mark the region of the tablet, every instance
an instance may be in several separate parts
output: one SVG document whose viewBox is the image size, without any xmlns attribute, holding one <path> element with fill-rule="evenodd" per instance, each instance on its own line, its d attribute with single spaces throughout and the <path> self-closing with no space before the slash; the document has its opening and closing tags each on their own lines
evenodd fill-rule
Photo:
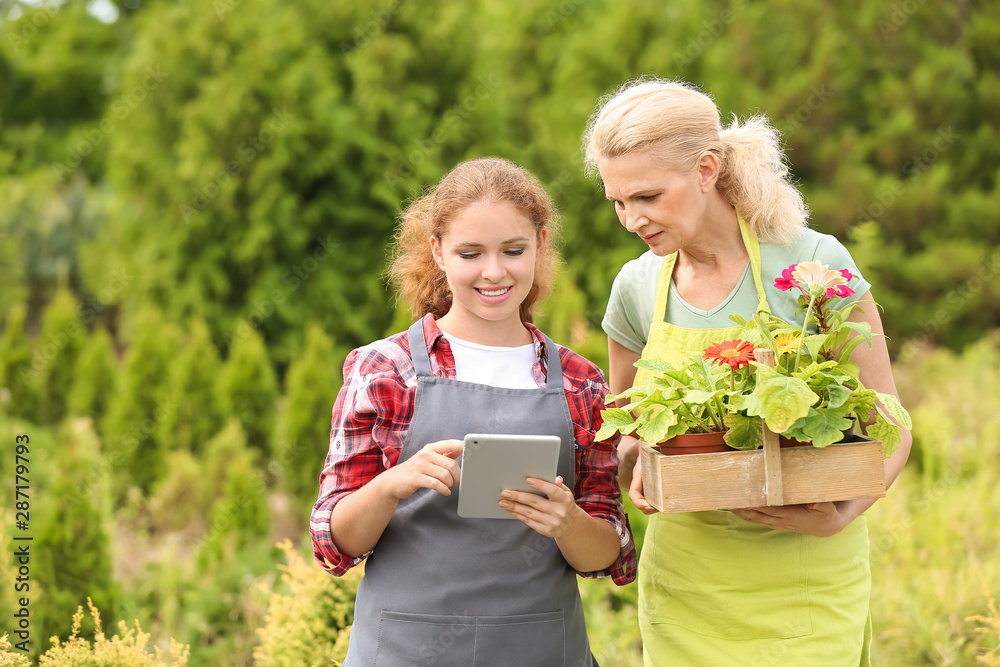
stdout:
<svg viewBox="0 0 1000 667">
<path fill-rule="evenodd" d="M 557 436 L 537 435 L 469 434 L 465 437 L 462 459 L 457 514 L 465 518 L 487 518 L 514 519 L 511 515 L 498 506 L 502 490 L 511 489 L 531 492 L 541 495 L 539 491 L 527 485 L 526 477 L 530 476 L 554 482 L 557 474 L 561 438 Z"/>
</svg>

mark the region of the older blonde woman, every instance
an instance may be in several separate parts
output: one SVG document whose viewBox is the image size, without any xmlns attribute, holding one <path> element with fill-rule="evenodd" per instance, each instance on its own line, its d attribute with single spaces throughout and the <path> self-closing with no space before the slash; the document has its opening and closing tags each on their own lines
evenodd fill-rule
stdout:
<svg viewBox="0 0 1000 667">
<path fill-rule="evenodd" d="M 623 226 L 649 244 L 649 251 L 625 265 L 615 280 L 603 326 L 609 338 L 611 391 L 619 393 L 637 380 L 634 362 L 641 358 L 663 358 L 675 363 L 736 332 L 728 314 L 748 316 L 763 310 L 788 321 L 801 320 L 793 296 L 774 287 L 774 279 L 790 264 L 814 260 L 853 273 L 852 288 L 864 303 L 859 315 L 877 334 L 883 331 L 870 289 L 845 248 L 834 238 L 806 228 L 808 211 L 798 190 L 789 182 L 787 165 L 776 132 L 764 116 L 722 126 L 715 102 L 688 83 L 659 80 L 632 81 L 597 106 L 584 137 L 588 168 L 597 172 Z M 870 644 L 868 534 L 864 514 L 872 500 L 651 516 L 639 562 L 640 620 L 646 665 L 868 665 Z M 896 391 L 884 339 L 876 335 L 874 347 L 858 346 L 851 359 L 859 364 L 864 385 L 890 394 Z M 643 495 L 637 439 L 624 436 L 619 446 L 621 483 L 639 510 L 654 513 Z M 902 446 L 885 462 L 887 483 L 891 484 L 907 460 L 911 435 L 904 431 Z"/>
</svg>

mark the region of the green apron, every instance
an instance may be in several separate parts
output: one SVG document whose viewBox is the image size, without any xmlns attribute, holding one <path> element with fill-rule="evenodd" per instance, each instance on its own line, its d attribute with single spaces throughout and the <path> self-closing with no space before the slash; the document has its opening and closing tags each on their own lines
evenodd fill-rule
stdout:
<svg viewBox="0 0 1000 667">
<path fill-rule="evenodd" d="M 871 628 L 869 613 L 870 577 L 867 523 L 863 514 L 834 537 L 819 538 L 749 523 L 726 511 L 650 515 L 639 565 L 639 616 L 645 666 L 736 665 L 753 667 L 771 665 L 868 665 Z M 739 327 L 700 330 L 679 328 L 664 321 L 671 279 L 677 253 L 664 259 L 657 290 L 655 314 L 642 358 L 660 358 L 677 365 L 714 342 L 735 338 Z M 758 312 L 769 312 L 761 276 L 760 245 L 741 218 L 740 228 L 749 258 L 759 300 Z M 648 379 L 648 371 L 638 370 L 636 384 Z"/>
</svg>

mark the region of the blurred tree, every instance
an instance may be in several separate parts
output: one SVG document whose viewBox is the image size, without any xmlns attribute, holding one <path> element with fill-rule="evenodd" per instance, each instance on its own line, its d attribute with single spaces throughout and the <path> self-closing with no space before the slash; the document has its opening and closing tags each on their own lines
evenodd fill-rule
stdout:
<svg viewBox="0 0 1000 667">
<path fill-rule="evenodd" d="M 163 473 L 164 447 L 158 437 L 158 425 L 175 406 L 166 401 L 169 365 L 176 354 L 179 336 L 175 328 L 163 322 L 162 314 L 153 305 L 145 305 L 131 322 L 132 332 L 122 371 L 104 421 L 105 450 L 109 461 L 115 472 L 113 493 L 117 503 L 130 486 L 135 486 L 145 493 Z"/>
<path fill-rule="evenodd" d="M 316 495 L 318 482 L 329 440 L 331 410 L 341 383 L 341 369 L 345 355 L 334 349 L 334 344 L 317 322 L 311 322 L 308 327 L 304 352 L 290 366 L 286 379 L 285 408 L 283 412 L 284 434 L 278 437 L 276 458 L 281 465 L 283 484 L 296 498 L 304 499 Z"/>
<path fill-rule="evenodd" d="M 32 351 L 31 345 L 25 334 L 26 307 L 18 303 L 7 312 L 3 335 L 0 341 L 0 391 L 5 389 L 8 393 L 0 396 L 0 403 L 6 413 L 13 417 L 18 417 L 31 421 L 35 420 L 37 413 L 37 389 L 31 373 Z"/>
<path fill-rule="evenodd" d="M 205 453 L 207 469 L 223 476 L 222 492 L 209 511 L 209 527 L 208 534 L 199 549 L 199 560 L 204 563 L 206 558 L 221 556 L 221 545 L 232 536 L 236 549 L 242 548 L 268 533 L 270 517 L 267 502 L 267 491 L 264 476 L 255 466 L 260 453 L 248 446 L 248 438 L 239 421 L 233 417 L 219 434 L 206 444 Z"/>
<path fill-rule="evenodd" d="M 248 444 L 266 458 L 272 455 L 271 442 L 274 432 L 276 406 L 279 390 L 276 376 L 268 358 L 263 339 L 256 331 L 251 329 L 245 338 L 234 343 L 230 350 L 230 355 L 224 366 L 219 381 L 219 391 L 224 415 L 237 417 L 245 430 Z"/>
<path fill-rule="evenodd" d="M 96 428 L 101 428 L 114 392 L 117 369 L 116 357 L 111 337 L 103 326 L 99 326 L 86 341 L 80 353 L 72 375 L 72 387 L 68 401 L 69 413 L 74 416 L 89 416 Z"/>
<path fill-rule="evenodd" d="M 176 363 L 172 365 L 170 377 L 169 402 L 172 408 L 165 416 L 159 427 L 159 438 L 168 450 L 183 450 L 199 455 L 208 441 L 222 428 L 223 420 L 217 387 L 222 366 L 218 353 L 212 342 L 207 326 L 202 318 L 197 317 L 192 320 L 189 338 Z"/>
<path fill-rule="evenodd" d="M 44 423 L 55 424 L 66 414 L 69 394 L 73 383 L 74 373 L 80 353 L 86 343 L 87 331 L 78 317 L 79 305 L 72 292 L 62 287 L 44 311 L 41 331 L 35 346 L 31 372 L 39 377 L 41 417 Z"/>
<path fill-rule="evenodd" d="M 110 496 L 106 476 L 102 474 L 100 443 L 88 419 L 68 421 L 56 439 L 58 450 L 49 453 L 56 470 L 43 495 L 33 505 L 33 529 L 35 538 L 31 570 L 33 589 L 36 585 L 40 592 L 32 597 L 33 629 L 39 638 L 57 636 L 65 640 L 70 634 L 69 620 L 79 604 L 85 604 L 88 597 L 108 614 L 120 594 L 119 586 L 114 582 L 108 524 L 111 514 Z M 34 641 L 32 647 L 36 659 L 43 646 L 43 641 Z"/>
</svg>

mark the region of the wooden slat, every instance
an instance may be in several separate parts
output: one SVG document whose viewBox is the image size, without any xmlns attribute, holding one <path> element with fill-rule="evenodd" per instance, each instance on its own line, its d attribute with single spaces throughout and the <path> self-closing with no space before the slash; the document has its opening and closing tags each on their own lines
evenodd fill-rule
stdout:
<svg viewBox="0 0 1000 667">
<path fill-rule="evenodd" d="M 663 455 L 656 449 L 647 445 L 642 447 L 644 493 L 652 506 L 663 512 L 678 512 L 759 507 L 767 504 L 765 477 L 765 454 L 763 450 L 669 456 Z M 865 438 L 862 442 L 832 445 L 826 448 L 800 447 L 780 449 L 784 504 L 844 500 L 865 497 L 885 497 L 884 471 L 881 442 Z"/>
<path fill-rule="evenodd" d="M 766 504 L 772 506 L 785 504 L 784 499 L 782 472 L 782 458 L 781 458 L 779 437 L 767 427 L 766 423 L 762 423 L 763 436 L 764 470 L 765 487 L 767 500 Z M 775 356 L 773 350 L 766 348 L 755 348 L 754 353 L 755 360 L 772 368 L 775 366 Z"/>
</svg>

